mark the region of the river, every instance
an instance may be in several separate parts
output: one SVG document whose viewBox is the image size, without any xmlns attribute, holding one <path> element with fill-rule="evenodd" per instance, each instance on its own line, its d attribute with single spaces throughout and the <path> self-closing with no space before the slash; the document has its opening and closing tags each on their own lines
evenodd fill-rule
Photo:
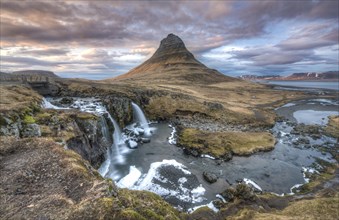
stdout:
<svg viewBox="0 0 339 220">
<path fill-rule="evenodd" d="M 322 135 L 316 138 L 308 134 L 292 132 L 295 126 L 300 122 L 325 126 L 328 115 L 338 115 L 338 101 L 325 99 L 313 99 L 293 102 L 276 109 L 277 114 L 284 117 L 283 121 L 277 122 L 271 131 L 277 140 L 274 151 L 257 153 L 248 157 L 241 157 L 235 156 L 231 161 L 220 163 L 209 157 L 195 157 L 184 154 L 183 150 L 175 145 L 174 128 L 167 123 L 152 123 L 149 128 L 151 133 L 144 136 L 151 139 L 149 143 L 138 144 L 138 148 L 130 149 L 127 144 L 119 144 L 119 150 L 123 155 L 123 162 L 118 161 L 113 156 L 112 165 L 114 175 L 107 175 L 117 182 L 118 186 L 138 190 L 146 190 L 154 192 L 160 195 L 167 201 L 179 209 L 188 210 L 201 205 L 206 205 L 217 198 L 217 194 L 240 181 L 245 180 L 263 191 L 279 194 L 290 194 L 292 188 L 305 183 L 309 180 L 305 179 L 305 172 L 313 172 L 318 159 L 336 163 L 330 154 L 320 151 L 317 146 L 332 148 L 336 143 L 335 139 Z M 218 181 L 212 184 L 205 181 L 202 175 L 205 171 L 215 173 L 218 177 Z M 104 108 L 100 107 L 100 102 L 96 102 L 96 108 L 100 114 Z M 89 102 L 79 108 L 86 111 L 94 108 L 86 108 L 86 104 L 94 106 Z M 122 134 L 126 141 L 130 141 L 126 135 L 127 130 L 125 128 Z M 127 127 L 140 131 L 140 128 L 134 126 Z M 143 114 L 138 106 L 138 114 Z M 143 116 L 135 118 L 143 118 L 142 123 L 146 120 Z"/>
<path fill-rule="evenodd" d="M 267 84 L 286 86 L 291 87 L 314 88 L 317 89 L 339 90 L 339 81 L 334 80 L 334 81 L 327 82 L 319 81 L 269 81 L 261 82 Z"/>
</svg>

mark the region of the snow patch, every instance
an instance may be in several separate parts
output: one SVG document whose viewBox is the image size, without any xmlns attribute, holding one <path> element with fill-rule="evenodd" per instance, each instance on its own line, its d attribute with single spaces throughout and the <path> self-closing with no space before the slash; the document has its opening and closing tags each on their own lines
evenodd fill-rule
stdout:
<svg viewBox="0 0 339 220">
<path fill-rule="evenodd" d="M 220 199 L 223 203 L 227 203 L 227 202 L 223 196 L 219 194 L 217 194 L 216 197 Z"/>
<path fill-rule="evenodd" d="M 253 181 L 249 179 L 245 178 L 242 180 L 248 185 L 252 186 L 257 189 L 257 190 L 262 191 L 262 188 L 257 184 Z"/>
<path fill-rule="evenodd" d="M 202 207 L 207 207 L 209 208 L 216 213 L 220 210 L 218 209 L 214 206 L 213 201 L 210 202 L 210 203 L 203 205 L 201 205 L 188 209 L 188 213 L 192 213 L 198 209 Z"/>
<path fill-rule="evenodd" d="M 280 107 L 291 107 L 297 105 L 294 103 L 288 103 L 286 104 Z"/>
<path fill-rule="evenodd" d="M 201 157 L 204 158 L 208 158 L 214 160 L 215 160 L 215 157 L 205 154 L 202 154 Z"/>
</svg>

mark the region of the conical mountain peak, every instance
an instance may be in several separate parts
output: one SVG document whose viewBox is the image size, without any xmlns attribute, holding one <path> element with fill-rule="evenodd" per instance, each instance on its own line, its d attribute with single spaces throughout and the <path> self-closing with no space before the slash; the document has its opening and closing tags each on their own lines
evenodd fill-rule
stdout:
<svg viewBox="0 0 339 220">
<path fill-rule="evenodd" d="M 225 81 L 234 81 L 235 79 L 224 75 L 215 70 L 210 69 L 196 59 L 192 53 L 188 51 L 183 41 L 177 36 L 173 34 L 170 34 L 161 41 L 159 47 L 153 55 L 153 56 L 143 63 L 128 72 L 113 79 L 114 80 L 127 80 L 152 82 L 164 82 L 181 83 L 185 82 L 196 83 L 213 83 Z"/>
<path fill-rule="evenodd" d="M 192 58 L 194 58 L 194 57 L 187 49 L 183 41 L 177 36 L 173 34 L 169 34 L 167 37 L 162 40 L 159 47 L 155 53 L 152 57 L 153 59 L 168 55 L 174 56 L 179 54 L 188 56 Z"/>
<path fill-rule="evenodd" d="M 169 34 L 168 36 L 161 41 L 160 45 L 158 50 L 164 50 L 181 49 L 185 49 L 187 50 L 183 41 L 177 36 L 173 34 Z"/>
</svg>

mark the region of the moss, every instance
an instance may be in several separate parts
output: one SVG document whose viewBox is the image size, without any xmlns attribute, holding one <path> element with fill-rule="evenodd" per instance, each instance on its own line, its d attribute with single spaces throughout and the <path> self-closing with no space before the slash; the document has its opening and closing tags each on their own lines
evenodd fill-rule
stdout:
<svg viewBox="0 0 339 220">
<path fill-rule="evenodd" d="M 135 211 L 131 209 L 125 209 L 121 211 L 117 219 L 132 220 L 148 220 L 145 218 Z"/>
<path fill-rule="evenodd" d="M 76 115 L 77 119 L 84 120 L 97 120 L 98 118 L 96 115 L 84 112 L 82 112 Z"/>
<path fill-rule="evenodd" d="M 49 121 L 52 116 L 52 114 L 47 112 L 43 112 L 38 114 L 35 116 L 36 121 L 40 124 L 48 124 Z"/>
<path fill-rule="evenodd" d="M 118 193 L 121 204 L 126 207 L 130 207 L 136 209 L 138 213 L 147 219 L 160 219 L 163 217 L 166 219 L 179 219 L 179 212 L 172 207 L 171 205 L 166 202 L 159 196 L 153 193 L 146 191 L 133 191 L 125 189 L 120 189 Z"/>
<path fill-rule="evenodd" d="M 53 132 L 49 126 L 41 125 L 40 124 L 41 136 L 44 137 L 49 137 L 53 136 Z"/>
<path fill-rule="evenodd" d="M 258 151 L 265 151 L 270 150 L 274 148 L 275 139 L 270 133 L 266 132 L 211 132 L 194 129 L 190 128 L 186 128 L 181 131 L 179 135 L 178 143 L 182 146 L 189 149 L 198 151 L 199 153 L 206 154 L 210 154 L 217 158 L 221 158 L 230 153 L 230 152 L 239 155 L 248 155 L 254 153 Z"/>
<path fill-rule="evenodd" d="M 164 217 L 161 216 L 157 214 L 153 211 L 149 209 L 145 208 L 147 209 L 144 209 L 140 210 L 141 215 L 145 217 L 148 220 L 164 220 Z"/>
<path fill-rule="evenodd" d="M 23 119 L 23 122 L 26 124 L 32 124 L 36 122 L 34 118 L 30 115 L 25 115 Z"/>
</svg>

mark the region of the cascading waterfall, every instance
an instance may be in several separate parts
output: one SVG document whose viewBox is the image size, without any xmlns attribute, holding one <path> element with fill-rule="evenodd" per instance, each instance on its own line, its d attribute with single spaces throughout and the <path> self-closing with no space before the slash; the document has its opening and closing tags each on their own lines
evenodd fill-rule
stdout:
<svg viewBox="0 0 339 220">
<path fill-rule="evenodd" d="M 42 104 L 40 105 L 44 108 L 49 109 L 69 109 L 67 108 L 59 107 L 54 105 L 45 98 L 42 99 Z"/>
<path fill-rule="evenodd" d="M 107 116 L 112 123 L 114 127 L 113 139 L 113 143 L 110 149 L 107 150 L 106 160 L 104 162 L 98 170 L 100 174 L 104 177 L 109 177 L 113 179 L 117 179 L 119 177 L 117 169 L 116 170 L 115 165 L 124 163 L 124 158 L 121 153 L 120 150 L 120 145 L 124 145 L 124 141 L 122 139 L 122 133 L 120 128 L 118 124 L 110 114 L 107 110 L 106 112 Z"/>
<path fill-rule="evenodd" d="M 151 135 L 151 131 L 149 125 L 149 124 L 143 112 L 139 106 L 136 103 L 132 102 L 131 104 L 133 109 L 134 115 L 135 120 L 140 123 L 140 125 L 144 130 L 146 136 L 150 136 Z"/>
<path fill-rule="evenodd" d="M 102 124 L 101 128 L 102 126 L 101 130 L 103 137 L 107 143 L 108 141 L 109 143 L 110 139 L 109 128 L 105 118 L 103 115 L 100 116 L 101 126 Z"/>
<path fill-rule="evenodd" d="M 136 123 L 130 126 L 131 130 L 135 136 L 127 136 L 123 134 L 118 124 L 115 120 L 107 110 L 98 99 L 90 98 L 75 98 L 73 103 L 66 107 L 62 107 L 56 106 L 50 103 L 48 99 L 43 99 L 42 107 L 46 108 L 55 109 L 77 109 L 86 112 L 95 114 L 101 117 L 100 119 L 102 127 L 102 131 L 103 139 L 108 142 L 111 140 L 108 122 L 109 120 L 114 127 L 114 131 L 112 135 L 113 142 L 111 146 L 107 149 L 106 156 L 106 160 L 102 164 L 98 170 L 100 174 L 104 177 L 109 178 L 116 180 L 120 179 L 122 174 L 121 171 L 121 167 L 125 162 L 126 159 L 124 155 L 130 151 L 126 144 L 126 141 L 132 149 L 138 145 L 137 142 L 136 137 L 142 135 L 147 137 L 151 136 L 151 132 L 155 128 L 150 127 L 148 121 L 140 107 L 135 103 L 131 103 L 133 110 L 134 115 L 134 119 Z M 131 144 L 133 144 L 137 145 L 135 146 Z M 143 138 L 147 141 L 147 139 Z"/>
</svg>

